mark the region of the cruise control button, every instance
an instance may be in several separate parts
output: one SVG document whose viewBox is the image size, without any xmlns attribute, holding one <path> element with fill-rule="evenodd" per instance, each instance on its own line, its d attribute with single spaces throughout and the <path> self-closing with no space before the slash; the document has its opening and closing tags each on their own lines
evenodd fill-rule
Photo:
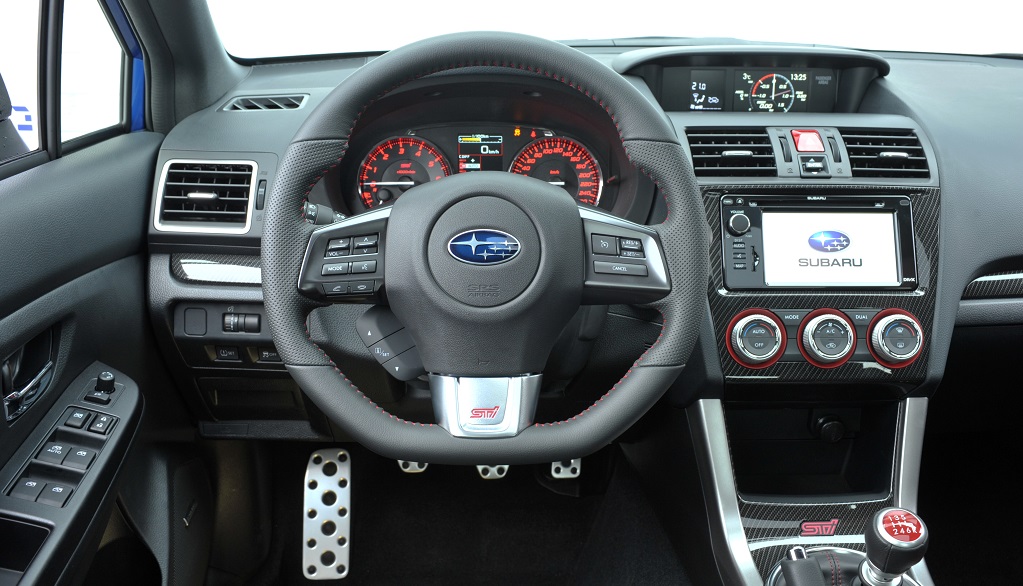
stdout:
<svg viewBox="0 0 1023 586">
<path fill-rule="evenodd" d="M 371 235 L 357 236 L 353 238 L 354 247 L 358 249 L 359 248 L 365 248 L 369 247 L 376 246 L 378 241 L 378 234 L 373 234 Z"/>
<path fill-rule="evenodd" d="M 329 264 L 324 264 L 321 270 L 321 276 L 340 275 L 344 275 L 348 273 L 349 267 L 349 263 L 327 263 Z"/>
<path fill-rule="evenodd" d="M 23 478 L 14 486 L 9 494 L 12 497 L 31 501 L 35 501 L 44 487 L 44 483 L 37 480 Z"/>
<path fill-rule="evenodd" d="M 618 263 L 594 261 L 594 272 L 601 274 L 612 274 L 634 276 L 648 276 L 648 271 L 647 266 L 640 264 Z"/>
<path fill-rule="evenodd" d="M 39 503 L 59 507 L 63 507 L 73 491 L 71 487 L 53 483 L 47 483 L 39 496 L 35 501 Z"/>
<path fill-rule="evenodd" d="M 606 255 L 610 255 L 614 256 L 618 254 L 618 242 L 615 237 L 603 235 L 595 234 L 591 236 L 592 249 L 594 254 Z"/>
<path fill-rule="evenodd" d="M 60 465 L 65 457 L 69 448 L 68 445 L 61 443 L 49 443 L 44 446 L 37 456 L 37 459 L 49 463 Z"/>
<path fill-rule="evenodd" d="M 373 260 L 365 261 L 353 262 L 351 268 L 351 274 L 363 274 L 376 272 L 377 261 Z"/>
<path fill-rule="evenodd" d="M 90 412 L 82 409 L 74 409 L 69 415 L 65 421 L 64 426 L 80 429 L 86 424 L 90 416 Z"/>
<path fill-rule="evenodd" d="M 645 253 L 641 250 L 629 250 L 623 249 L 620 254 L 621 257 L 626 258 L 645 258 Z"/>
<path fill-rule="evenodd" d="M 619 241 L 620 245 L 623 250 L 633 250 L 642 251 L 643 249 L 642 241 L 638 239 L 628 238 L 621 238 Z"/>
<path fill-rule="evenodd" d="M 84 470 L 88 469 L 96 455 L 96 451 L 84 448 L 73 447 L 63 461 L 63 465 L 69 467 Z"/>
</svg>

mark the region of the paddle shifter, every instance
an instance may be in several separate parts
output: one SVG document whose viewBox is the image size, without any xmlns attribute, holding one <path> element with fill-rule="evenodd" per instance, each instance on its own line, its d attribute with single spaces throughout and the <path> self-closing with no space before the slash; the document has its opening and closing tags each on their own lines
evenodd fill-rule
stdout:
<svg viewBox="0 0 1023 586">
<path fill-rule="evenodd" d="M 866 554 L 849 549 L 823 546 L 805 549 L 801 546 L 793 547 L 768 580 L 768 586 L 826 586 L 836 584 L 848 584 L 854 586 L 896 586 L 916 585 L 917 581 L 903 575 L 911 568 L 922 560 L 926 551 L 929 537 L 926 526 L 913 512 L 899 508 L 887 508 L 876 513 L 865 533 Z"/>
</svg>

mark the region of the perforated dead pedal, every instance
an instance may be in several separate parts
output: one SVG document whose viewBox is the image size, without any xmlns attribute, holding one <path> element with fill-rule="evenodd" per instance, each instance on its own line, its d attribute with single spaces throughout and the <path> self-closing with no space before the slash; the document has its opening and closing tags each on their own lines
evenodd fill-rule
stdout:
<svg viewBox="0 0 1023 586">
<path fill-rule="evenodd" d="M 321 449 L 312 453 L 309 459 L 305 476 L 303 534 L 303 574 L 309 580 L 326 580 L 344 578 L 348 575 L 350 553 L 351 495 L 351 463 L 349 455 L 344 449 Z"/>
</svg>

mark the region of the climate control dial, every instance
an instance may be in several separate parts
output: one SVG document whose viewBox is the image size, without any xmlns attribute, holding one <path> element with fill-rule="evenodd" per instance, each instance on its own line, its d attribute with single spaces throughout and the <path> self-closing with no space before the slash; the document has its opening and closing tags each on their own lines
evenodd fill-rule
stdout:
<svg viewBox="0 0 1023 586">
<path fill-rule="evenodd" d="M 917 357 L 923 345 L 922 329 L 918 321 L 912 316 L 902 312 L 895 311 L 879 314 L 872 326 L 870 333 L 871 351 L 880 362 L 893 366 L 905 366 Z"/>
<path fill-rule="evenodd" d="M 831 310 L 819 310 L 808 315 L 802 328 L 801 339 L 802 345 L 801 349 L 808 360 L 818 366 L 828 368 L 838 366 L 848 360 L 855 346 L 856 335 L 855 330 L 849 320 L 838 312 Z"/>
<path fill-rule="evenodd" d="M 783 348 L 784 342 L 784 330 L 780 327 L 777 319 L 766 312 L 752 310 L 737 317 L 730 331 L 729 340 L 733 356 L 742 364 L 754 368 L 768 366 L 776 362 Z"/>
</svg>

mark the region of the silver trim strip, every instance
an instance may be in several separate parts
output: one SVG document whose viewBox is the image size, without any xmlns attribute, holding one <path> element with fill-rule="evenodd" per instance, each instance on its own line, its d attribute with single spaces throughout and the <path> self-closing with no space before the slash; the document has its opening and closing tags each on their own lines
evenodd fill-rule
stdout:
<svg viewBox="0 0 1023 586">
<path fill-rule="evenodd" d="M 255 196 L 258 180 L 258 164 L 251 160 L 217 160 L 195 159 L 170 159 L 164 163 L 157 189 L 153 220 L 153 226 L 157 231 L 164 232 L 214 234 L 246 234 L 251 227 Z M 246 217 L 244 225 L 210 222 L 174 222 L 168 225 L 161 219 L 161 215 L 169 167 L 174 163 L 195 164 L 226 165 L 250 165 L 252 169 L 250 180 Z"/>
<path fill-rule="evenodd" d="M 996 281 L 1013 280 L 1023 280 L 1023 273 L 1012 273 L 1010 274 L 993 275 L 983 276 L 976 279 L 971 283 Z"/>
<path fill-rule="evenodd" d="M 715 561 L 724 583 L 747 586 L 762 586 L 763 582 L 753 560 L 741 520 L 731 462 L 721 401 L 716 399 L 702 399 L 687 409 L 701 479 L 708 502 L 708 515 Z"/>
<path fill-rule="evenodd" d="M 856 535 L 846 535 L 803 537 L 795 537 L 754 542 L 750 546 L 751 551 L 772 547 L 792 545 L 842 544 L 848 544 L 853 543 L 858 544 L 865 543 L 865 537 L 861 534 Z"/>
<path fill-rule="evenodd" d="M 210 261 L 197 259 L 182 259 L 179 264 L 188 279 L 195 281 L 219 283 L 251 284 L 256 285 L 261 284 L 261 268 L 228 264 L 222 264 Z"/>
<path fill-rule="evenodd" d="M 923 397 L 912 397 L 904 400 L 896 454 L 896 464 L 893 493 L 895 506 L 917 512 L 920 469 L 923 449 L 927 410 L 930 399 Z M 926 565 L 926 560 L 922 560 L 907 573 L 923 586 L 933 586 L 934 582 Z"/>
</svg>

